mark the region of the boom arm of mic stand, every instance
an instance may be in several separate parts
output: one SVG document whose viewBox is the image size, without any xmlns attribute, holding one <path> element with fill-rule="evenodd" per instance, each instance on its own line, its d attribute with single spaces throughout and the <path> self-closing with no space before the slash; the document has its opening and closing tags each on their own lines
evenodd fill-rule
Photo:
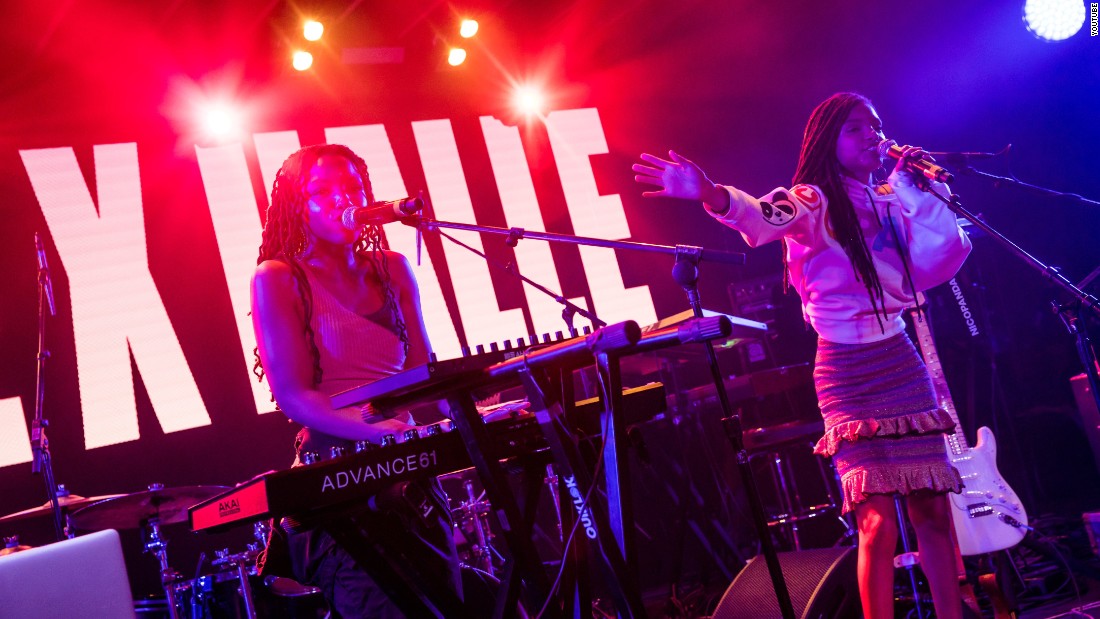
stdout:
<svg viewBox="0 0 1100 619">
<path fill-rule="evenodd" d="M 419 218 L 414 221 L 410 218 L 406 223 L 415 226 L 417 230 L 418 246 L 420 237 L 423 230 L 434 230 L 444 238 L 474 253 L 483 259 L 489 264 L 519 279 L 564 306 L 562 316 L 571 334 L 575 333 L 572 320 L 574 315 L 580 315 L 590 321 L 595 329 L 608 325 L 592 313 L 578 306 L 561 294 L 556 293 L 520 273 L 512 263 L 504 265 L 490 258 L 484 253 L 462 242 L 455 238 L 436 229 L 440 227 L 448 227 L 465 230 L 490 232 L 500 230 L 495 228 L 457 224 L 452 224 Z M 525 231 L 521 228 L 513 228 L 508 230 L 506 244 L 514 248 L 525 235 Z M 421 225 L 428 221 L 431 225 Z"/>
<path fill-rule="evenodd" d="M 534 232 L 518 228 L 502 228 L 441 221 L 420 217 L 406 219 L 405 224 L 415 226 L 418 231 L 436 231 L 453 242 L 474 252 L 496 266 L 517 277 L 564 305 L 563 317 L 571 328 L 570 314 L 575 313 L 590 320 L 595 327 L 607 326 L 605 322 L 590 313 L 524 276 L 514 269 L 496 264 L 481 252 L 438 230 L 442 228 L 488 233 L 507 236 L 506 243 L 514 248 L 519 240 L 526 238 L 561 243 L 656 253 L 678 256 L 685 251 L 694 254 L 696 263 L 701 261 L 740 265 L 745 263 L 746 257 L 744 253 L 715 250 L 691 246 L 669 246 L 627 241 L 620 241 L 543 232 Z"/>
<path fill-rule="evenodd" d="M 1100 317 L 1100 299 L 1082 290 L 1062 274 L 1059 268 L 1045 264 L 1024 250 L 991 226 L 963 207 L 957 194 L 945 197 L 930 188 L 926 188 L 928 192 L 944 203 L 950 210 L 966 219 L 976 227 L 995 239 L 1026 264 L 1042 274 L 1045 278 L 1059 288 L 1073 296 L 1076 301 L 1066 304 L 1052 303 L 1054 311 L 1061 318 L 1069 331 L 1075 336 L 1078 353 L 1097 405 L 1100 408 L 1100 372 L 1097 368 L 1095 352 L 1089 339 L 1086 326 L 1080 323 L 1080 313 L 1084 310 L 1089 310 L 1095 317 Z"/>
<path fill-rule="evenodd" d="M 1100 300 L 1078 288 L 1075 284 L 1065 277 L 1057 267 L 1049 266 L 1037 259 L 963 206 L 958 195 L 953 193 L 950 197 L 945 197 L 930 187 L 927 191 L 941 201 L 952 211 L 966 219 L 973 225 L 998 241 L 1020 259 L 1043 275 L 1046 279 L 1074 297 L 1080 304 L 1080 308 L 1090 310 L 1095 316 L 1100 317 Z"/>
<path fill-rule="evenodd" d="M 1092 206 L 1100 206 L 1100 202 L 1086 198 L 1081 195 L 1058 191 L 1024 182 L 1015 178 L 996 175 L 981 171 L 967 165 L 959 169 L 960 174 L 965 174 L 979 177 L 991 181 L 995 187 L 1007 185 L 1026 190 L 1046 197 L 1067 199 Z"/>
</svg>

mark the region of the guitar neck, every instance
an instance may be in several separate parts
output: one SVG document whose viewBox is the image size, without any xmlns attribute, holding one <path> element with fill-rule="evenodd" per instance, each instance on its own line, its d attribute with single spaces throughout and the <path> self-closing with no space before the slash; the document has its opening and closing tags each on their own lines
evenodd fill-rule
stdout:
<svg viewBox="0 0 1100 619">
<path fill-rule="evenodd" d="M 938 404 L 948 412 L 955 425 L 954 435 L 948 435 L 948 440 L 954 455 L 960 455 L 969 450 L 957 413 L 955 405 L 951 397 L 940 360 L 935 347 L 930 322 L 925 315 L 922 319 L 913 308 L 912 312 L 914 329 L 917 337 L 917 342 L 931 378 Z M 918 305 L 923 305 L 925 301 L 924 293 L 918 293 L 917 298 Z"/>
</svg>

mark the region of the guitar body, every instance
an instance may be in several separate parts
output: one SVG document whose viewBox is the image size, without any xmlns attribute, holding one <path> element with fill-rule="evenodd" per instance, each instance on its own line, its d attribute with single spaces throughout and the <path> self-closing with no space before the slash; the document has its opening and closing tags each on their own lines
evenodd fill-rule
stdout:
<svg viewBox="0 0 1100 619">
<path fill-rule="evenodd" d="M 1024 526 L 1028 523 L 1027 514 L 1016 493 L 1005 481 L 997 469 L 996 462 L 996 441 L 991 431 L 986 426 L 978 429 L 977 442 L 974 447 L 959 451 L 955 433 L 946 437 L 949 459 L 961 474 L 964 486 L 961 494 L 948 494 L 953 521 L 957 534 L 961 555 L 968 556 L 989 553 L 1013 547 L 1023 539 L 1027 530 L 1007 524 L 999 515 L 1009 516 Z"/>
<path fill-rule="evenodd" d="M 1024 508 L 1014 490 L 1006 482 L 996 467 L 996 442 L 990 429 L 982 426 L 977 433 L 977 444 L 972 448 L 968 446 L 943 371 L 935 345 L 929 321 L 918 316 L 913 319 L 914 332 L 939 404 L 950 416 L 956 427 L 954 432 L 944 435 L 949 460 L 959 471 L 964 486 L 961 494 L 948 494 L 955 531 L 961 555 L 968 556 L 990 553 L 1013 547 L 1025 537 L 1026 529 L 1007 523 L 1005 518 L 1010 518 L 1021 525 L 1026 525 L 1028 521 Z M 924 304 L 923 294 L 917 293 L 919 303 Z"/>
</svg>

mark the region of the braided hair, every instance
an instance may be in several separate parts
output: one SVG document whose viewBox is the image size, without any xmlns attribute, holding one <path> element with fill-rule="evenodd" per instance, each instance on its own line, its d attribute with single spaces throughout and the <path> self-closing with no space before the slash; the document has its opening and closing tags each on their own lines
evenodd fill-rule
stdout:
<svg viewBox="0 0 1100 619">
<path fill-rule="evenodd" d="M 286 159 L 275 178 L 256 264 L 269 260 L 283 261 L 291 267 L 304 311 L 305 332 L 309 340 L 314 365 L 313 380 L 315 385 L 321 381 L 322 375 L 320 356 L 311 322 L 312 310 L 312 293 L 302 262 L 310 244 L 307 206 L 309 199 L 306 189 L 309 171 L 321 156 L 333 155 L 342 157 L 350 162 L 362 179 L 368 202 L 374 202 L 373 194 L 365 161 L 345 145 L 319 144 L 301 148 Z M 407 328 L 399 308 L 388 267 L 388 260 L 383 250 L 390 248 L 380 225 L 364 226 L 354 244 L 356 254 L 368 260 L 372 271 L 367 275 L 382 285 L 385 306 L 406 354 L 410 348 Z M 254 351 L 253 374 L 262 381 L 264 374 L 257 347 Z"/>
<path fill-rule="evenodd" d="M 820 187 L 827 199 L 827 228 L 844 250 L 850 261 L 857 278 L 866 288 L 881 329 L 886 313 L 882 285 L 863 236 L 853 204 L 842 182 L 843 171 L 836 156 L 836 147 L 841 128 L 853 109 L 860 105 L 873 106 L 866 96 L 845 92 L 832 95 L 813 110 L 805 128 L 798 164 L 791 184 L 811 184 Z M 787 248 L 784 240 L 785 281 L 789 274 L 786 265 Z"/>
</svg>

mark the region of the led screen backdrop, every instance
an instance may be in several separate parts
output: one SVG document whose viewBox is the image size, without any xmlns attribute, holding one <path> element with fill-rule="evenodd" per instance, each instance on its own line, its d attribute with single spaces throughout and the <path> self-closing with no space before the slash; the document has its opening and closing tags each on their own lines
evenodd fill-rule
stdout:
<svg viewBox="0 0 1100 619">
<path fill-rule="evenodd" d="M 58 311 L 46 323 L 45 405 L 57 478 L 82 495 L 131 492 L 147 485 L 229 484 L 289 463 L 292 426 L 272 409 L 267 388 L 254 380 L 248 289 L 272 177 L 285 156 L 301 145 L 323 141 L 348 144 L 367 160 L 377 199 L 395 199 L 424 191 L 438 220 L 749 252 L 746 266 L 703 265 L 701 291 L 707 308 L 733 312 L 729 284 L 780 277 L 778 247 L 749 250 L 737 235 L 712 222 L 696 205 L 642 199 L 629 170 L 638 153 L 678 149 L 723 181 L 760 194 L 790 180 L 805 119 L 815 103 L 837 90 L 859 90 L 875 100 L 889 136 L 936 151 L 997 151 L 1012 142 L 1011 156 L 973 162 L 977 168 L 1093 198 L 1100 197 L 1095 144 L 1100 143 L 1100 42 L 1084 33 L 1062 44 L 1041 43 L 1024 30 L 1012 3 L 928 3 L 906 8 L 873 3 L 639 2 L 435 4 L 419 8 L 324 2 L 315 9 L 332 19 L 308 73 L 289 68 L 299 7 L 280 2 L 112 2 L 84 0 L 51 7 L 24 2 L 5 26 L 0 156 L 4 224 L 0 229 L 0 312 L 0 513 L 16 511 L 44 501 L 42 480 L 30 475 L 27 428 L 34 409 L 37 310 L 34 232 L 42 233 Z M 989 362 L 956 368 L 951 382 L 963 395 L 964 423 L 998 425 L 1020 470 L 1030 468 L 1032 496 L 1057 507 L 1059 482 L 1041 478 L 1044 444 L 1086 449 L 1071 437 L 1077 420 L 1067 379 L 1078 372 L 1071 339 L 1048 309 L 1052 291 L 991 239 L 975 238 L 975 254 L 945 297 L 982 328 L 962 328 L 947 348 L 976 337 Z M 412 229 L 390 223 L 388 241 L 415 262 L 430 335 L 439 357 L 457 357 L 462 347 L 563 330 L 559 306 L 466 250 L 429 234 L 419 251 Z M 455 232 L 457 238 L 614 322 L 630 318 L 644 324 L 687 308 L 667 257 L 522 240 L 513 250 L 498 236 Z M 971 208 L 1030 251 L 1081 281 L 1100 263 L 1097 208 L 1045 197 L 962 174 L 954 188 Z M 236 133 L 213 139 L 200 131 L 203 107 L 216 103 L 241 111 Z M 469 12 L 482 23 L 462 66 L 448 67 L 445 50 L 458 41 L 456 17 Z M 511 108 L 515 85 L 539 84 L 547 98 L 541 116 L 524 117 Z M 980 405 L 993 389 L 995 406 Z"/>
</svg>

